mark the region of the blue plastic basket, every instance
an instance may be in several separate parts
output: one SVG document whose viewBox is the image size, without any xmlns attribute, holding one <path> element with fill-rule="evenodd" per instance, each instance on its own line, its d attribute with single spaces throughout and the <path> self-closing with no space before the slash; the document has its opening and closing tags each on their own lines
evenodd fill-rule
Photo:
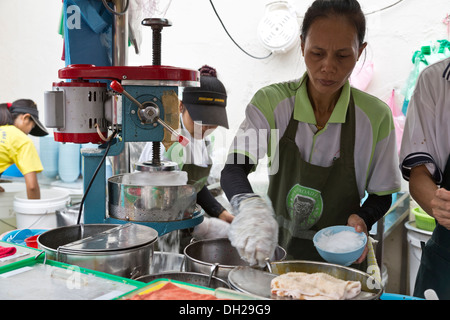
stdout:
<svg viewBox="0 0 450 320">
<path fill-rule="evenodd" d="M 26 245 L 25 239 L 26 239 L 32 236 L 39 235 L 46 231 L 48 231 L 44 229 L 18 229 L 9 232 L 3 235 L 3 236 L 0 240 L 3 241 L 19 245 L 27 246 Z"/>
</svg>

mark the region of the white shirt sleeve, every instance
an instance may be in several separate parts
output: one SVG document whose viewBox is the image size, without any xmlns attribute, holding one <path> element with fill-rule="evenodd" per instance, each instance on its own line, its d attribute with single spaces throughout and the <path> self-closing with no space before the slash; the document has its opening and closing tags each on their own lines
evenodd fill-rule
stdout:
<svg viewBox="0 0 450 320">
<path fill-rule="evenodd" d="M 442 176 L 441 169 L 445 164 L 448 154 L 448 148 L 444 147 L 448 145 L 449 139 L 445 131 L 441 131 L 441 127 L 449 126 L 448 117 L 450 116 L 441 113 L 440 90 L 444 90 L 441 86 L 446 83 L 438 69 L 433 66 L 426 69 L 421 73 L 418 79 L 416 87 L 409 103 L 401 147 L 400 156 L 401 169 L 403 177 L 408 181 L 411 169 L 419 165 L 425 164 L 437 183 L 440 183 Z"/>
</svg>

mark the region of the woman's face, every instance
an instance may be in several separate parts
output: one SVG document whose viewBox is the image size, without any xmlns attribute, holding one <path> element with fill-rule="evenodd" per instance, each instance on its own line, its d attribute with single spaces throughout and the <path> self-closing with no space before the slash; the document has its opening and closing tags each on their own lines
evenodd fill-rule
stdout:
<svg viewBox="0 0 450 320">
<path fill-rule="evenodd" d="M 198 139 L 199 140 L 203 139 L 211 133 L 217 128 L 217 126 L 205 125 L 201 125 L 200 123 L 196 122 L 193 121 L 188 111 L 183 105 L 184 104 L 180 103 L 180 111 L 182 114 L 183 123 L 186 129 L 194 139 Z"/>
<path fill-rule="evenodd" d="M 308 88 L 311 92 L 310 93 L 323 96 L 336 94 L 344 85 L 349 78 L 366 44 L 360 45 L 355 27 L 344 17 L 333 16 L 325 18 L 319 18 L 311 24 L 306 39 L 302 38 L 302 42 L 301 46 L 309 78 Z"/>
</svg>

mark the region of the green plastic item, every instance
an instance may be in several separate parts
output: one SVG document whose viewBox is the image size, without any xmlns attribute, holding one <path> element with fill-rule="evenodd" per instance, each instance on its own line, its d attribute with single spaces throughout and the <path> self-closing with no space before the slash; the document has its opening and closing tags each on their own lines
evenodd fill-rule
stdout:
<svg viewBox="0 0 450 320">
<path fill-rule="evenodd" d="M 35 259 L 29 260 L 25 263 L 7 266 L 1 270 L 0 277 L 0 300 L 108 300 L 112 300 L 128 292 L 133 291 L 146 285 L 142 282 L 88 269 L 51 260 L 45 260 L 44 253 Z"/>
<path fill-rule="evenodd" d="M 13 255 L 0 259 L 0 273 L 6 272 L 16 268 L 22 267 L 34 262 L 35 258 L 38 256 L 41 251 L 29 247 L 11 243 L 10 242 L 0 241 L 0 247 L 15 247 L 17 252 Z"/>
<path fill-rule="evenodd" d="M 450 42 L 447 40 L 439 40 L 435 42 L 430 42 L 425 45 L 421 46 L 421 49 L 414 52 L 412 59 L 413 67 L 411 71 L 401 92 L 405 98 L 402 109 L 403 114 L 406 115 L 409 102 L 413 93 L 419 76 L 423 69 L 432 64 L 440 60 L 450 57 Z"/>
</svg>

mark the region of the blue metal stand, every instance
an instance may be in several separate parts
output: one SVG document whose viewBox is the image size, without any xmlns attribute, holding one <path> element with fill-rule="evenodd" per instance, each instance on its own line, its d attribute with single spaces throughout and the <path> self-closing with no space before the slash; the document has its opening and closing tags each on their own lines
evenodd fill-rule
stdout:
<svg viewBox="0 0 450 320">
<path fill-rule="evenodd" d="M 116 139 L 115 143 L 110 147 L 108 156 L 115 156 L 120 154 L 124 149 L 125 142 L 158 141 L 162 141 L 164 137 L 164 128 L 160 125 L 142 124 L 138 116 L 138 107 L 123 95 L 122 122 L 121 139 Z M 84 224 L 91 224 L 105 223 L 118 224 L 122 224 L 131 222 L 112 218 L 106 217 L 107 208 L 106 201 L 106 167 L 104 162 L 98 172 L 86 196 L 84 204 Z M 124 86 L 125 90 L 142 103 L 149 101 L 158 105 L 160 112 L 160 117 L 164 120 L 164 110 L 160 98 L 166 90 L 172 90 L 177 92 L 177 87 Z M 84 189 L 85 193 L 104 155 L 106 149 L 101 146 L 96 149 L 82 149 Z M 156 230 L 160 236 L 171 231 L 182 229 L 191 228 L 201 223 L 204 218 L 203 212 L 196 212 L 192 219 L 169 222 L 132 222 L 148 226 Z"/>
</svg>

